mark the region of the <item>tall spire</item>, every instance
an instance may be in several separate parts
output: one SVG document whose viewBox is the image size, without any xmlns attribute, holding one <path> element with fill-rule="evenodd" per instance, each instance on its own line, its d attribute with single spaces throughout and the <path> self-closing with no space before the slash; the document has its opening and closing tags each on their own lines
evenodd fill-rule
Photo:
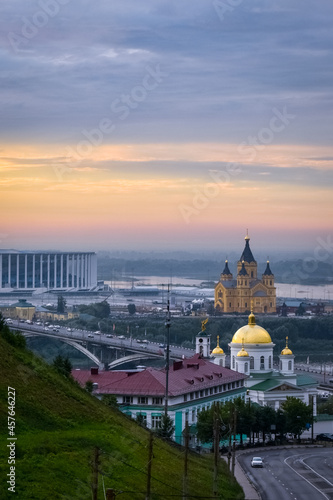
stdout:
<svg viewBox="0 0 333 500">
<path fill-rule="evenodd" d="M 266 268 L 263 274 L 265 276 L 273 276 L 273 274 L 270 268 L 269 261 L 268 259 L 267 262 Z"/>
<path fill-rule="evenodd" d="M 241 262 L 244 261 L 247 263 L 256 262 L 254 258 L 251 250 L 249 244 L 250 238 L 247 230 L 247 233 L 245 237 L 245 247 L 241 256 L 240 259 Z"/>
</svg>

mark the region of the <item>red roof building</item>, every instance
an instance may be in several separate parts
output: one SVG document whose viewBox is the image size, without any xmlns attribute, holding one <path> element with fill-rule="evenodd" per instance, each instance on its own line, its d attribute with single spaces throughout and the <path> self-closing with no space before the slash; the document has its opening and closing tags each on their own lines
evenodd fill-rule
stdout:
<svg viewBox="0 0 333 500">
<path fill-rule="evenodd" d="M 191 358 L 175 361 L 169 370 L 168 397 L 168 414 L 174 420 L 175 430 L 175 440 L 180 442 L 186 420 L 190 425 L 196 424 L 198 412 L 205 408 L 209 408 L 215 401 L 223 402 L 239 396 L 245 397 L 246 389 L 244 385 L 245 375 L 215 364 L 196 354 Z M 99 371 L 96 367 L 89 370 L 74 370 L 71 375 L 84 387 L 87 381 L 91 381 L 94 385 L 93 393 L 98 397 L 105 395 L 116 395 L 120 409 L 125 413 L 135 418 L 140 414 L 145 420 L 149 428 L 159 427 L 162 415 L 164 411 L 166 376 L 165 369 L 148 368 L 141 371 Z"/>
</svg>

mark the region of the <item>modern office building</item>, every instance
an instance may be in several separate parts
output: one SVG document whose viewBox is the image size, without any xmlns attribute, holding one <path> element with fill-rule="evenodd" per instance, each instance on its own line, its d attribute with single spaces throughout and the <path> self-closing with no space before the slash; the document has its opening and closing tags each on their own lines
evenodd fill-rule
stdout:
<svg viewBox="0 0 333 500">
<path fill-rule="evenodd" d="M 32 251 L 0 250 L 0 289 L 11 289 L 20 290 L 44 288 L 51 290 L 57 289 L 61 290 L 72 289 L 89 289 L 97 285 L 97 255 L 93 252 L 58 252 Z"/>
</svg>

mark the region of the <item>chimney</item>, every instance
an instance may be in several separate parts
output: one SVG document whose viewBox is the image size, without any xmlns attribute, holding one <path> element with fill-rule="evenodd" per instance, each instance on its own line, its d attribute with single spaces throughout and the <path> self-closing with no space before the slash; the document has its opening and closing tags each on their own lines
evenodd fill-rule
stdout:
<svg viewBox="0 0 333 500">
<path fill-rule="evenodd" d="M 91 367 L 91 375 L 98 375 L 98 367 Z"/>
</svg>

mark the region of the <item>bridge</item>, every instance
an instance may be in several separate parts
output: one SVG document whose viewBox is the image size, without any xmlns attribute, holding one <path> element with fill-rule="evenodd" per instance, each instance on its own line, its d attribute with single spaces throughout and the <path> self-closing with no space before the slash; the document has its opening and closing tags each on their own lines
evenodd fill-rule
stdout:
<svg viewBox="0 0 333 500">
<path fill-rule="evenodd" d="M 26 337 L 41 336 L 59 340 L 73 347 L 85 355 L 101 368 L 107 367 L 111 369 L 118 367 L 127 362 L 160 358 L 164 358 L 165 351 L 156 342 L 145 343 L 139 343 L 131 338 L 106 337 L 106 335 L 94 334 L 88 331 L 62 328 L 57 331 L 53 331 L 46 329 L 41 326 L 24 324 L 19 323 L 18 327 L 12 325 L 8 325 L 11 329 L 20 330 Z M 192 356 L 195 351 L 191 349 L 183 348 L 179 346 L 170 346 L 170 359 L 179 359 Z"/>
</svg>

